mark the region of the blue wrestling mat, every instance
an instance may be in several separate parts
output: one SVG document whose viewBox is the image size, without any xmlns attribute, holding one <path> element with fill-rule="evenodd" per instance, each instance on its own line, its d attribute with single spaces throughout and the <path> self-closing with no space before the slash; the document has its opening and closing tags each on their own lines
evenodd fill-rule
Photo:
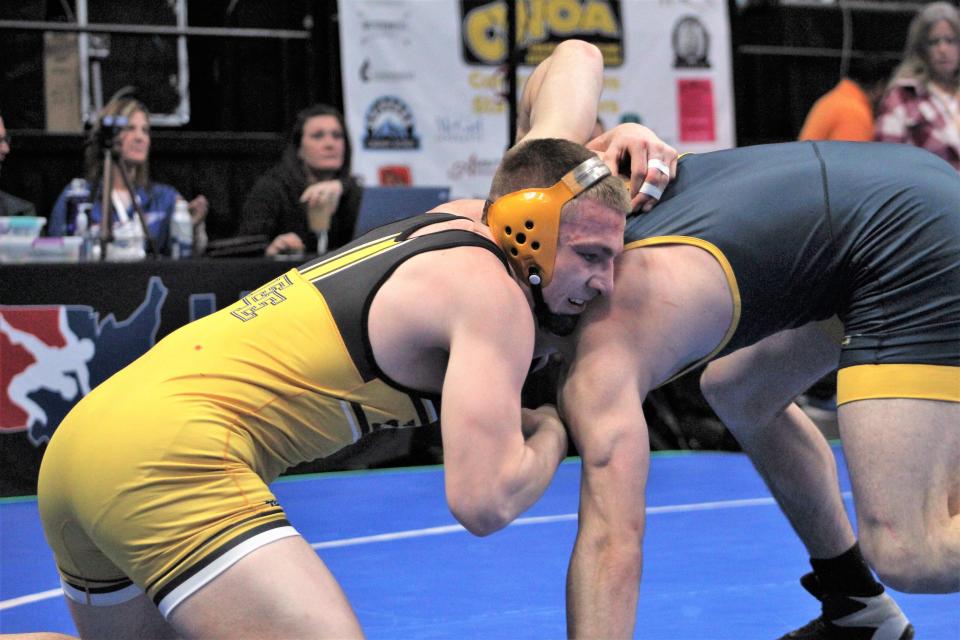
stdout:
<svg viewBox="0 0 960 640">
<path fill-rule="evenodd" d="M 579 461 L 570 460 L 563 464 L 545 497 L 512 526 L 487 538 L 475 538 L 455 524 L 444 503 L 442 469 L 434 467 L 290 477 L 280 480 L 273 487 L 295 527 L 312 543 L 346 590 L 369 639 L 475 638 L 480 639 L 557 639 L 565 637 L 564 590 L 566 566 L 576 531 Z M 798 578 L 808 570 L 805 552 L 745 456 L 722 453 L 654 454 L 650 475 L 645 563 L 636 635 L 649 640 L 744 640 L 774 638 L 818 615 L 818 604 L 799 585 Z M 7 633 L 45 630 L 76 633 L 59 590 L 51 554 L 44 543 L 34 498 L 0 500 L 0 631 Z M 918 640 L 960 640 L 960 594 L 925 596 L 892 593 L 915 626 Z M 845 468 L 841 465 L 841 486 L 848 491 Z"/>
</svg>

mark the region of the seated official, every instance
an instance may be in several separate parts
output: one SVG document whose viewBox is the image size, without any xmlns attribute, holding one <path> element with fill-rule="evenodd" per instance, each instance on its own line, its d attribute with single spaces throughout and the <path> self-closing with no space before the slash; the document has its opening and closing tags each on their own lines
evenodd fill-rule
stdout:
<svg viewBox="0 0 960 640">
<path fill-rule="evenodd" d="M 264 255 L 319 253 L 338 248 L 351 240 L 361 201 L 362 187 L 358 179 L 350 174 L 351 150 L 343 115 L 328 105 L 318 104 L 301 111 L 291 129 L 287 147 L 280 162 L 259 178 L 247 196 L 236 232 L 237 236 L 265 236 L 270 239 Z"/>
<path fill-rule="evenodd" d="M 85 160 L 86 177 L 82 183 L 92 205 L 89 222 L 92 227 L 98 227 L 102 216 L 103 162 L 100 140 L 110 133 L 101 131 L 101 126 L 106 116 L 119 118 L 124 124 L 118 126 L 114 144 L 144 215 L 146 227 L 160 255 L 170 255 L 170 224 L 176 202 L 183 199 L 175 187 L 149 180 L 148 161 L 151 141 L 149 115 L 143 103 L 130 98 L 120 98 L 105 106 L 86 143 Z M 110 207 L 115 236 L 118 228 L 130 228 L 135 235 L 144 236 L 131 195 L 124 183 L 121 166 L 114 163 L 111 179 Z M 71 184 L 60 193 L 50 215 L 47 233 L 52 236 L 73 235 L 75 221 L 68 218 L 68 201 L 71 196 Z M 188 203 L 194 234 L 193 243 L 195 256 L 201 254 L 207 239 L 203 221 L 209 207 L 206 198 L 201 194 Z"/>
</svg>

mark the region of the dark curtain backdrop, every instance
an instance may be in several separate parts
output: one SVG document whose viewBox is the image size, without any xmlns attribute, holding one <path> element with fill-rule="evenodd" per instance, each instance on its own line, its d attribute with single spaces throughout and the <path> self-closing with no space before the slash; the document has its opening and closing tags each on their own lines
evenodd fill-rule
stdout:
<svg viewBox="0 0 960 640">
<path fill-rule="evenodd" d="M 844 38 L 844 15 L 836 5 L 806 6 L 783 6 L 770 2 L 754 2 L 742 9 L 730 2 L 737 134 L 738 146 L 793 140 L 798 135 L 806 115 L 815 100 L 833 87 L 841 78 L 841 59 L 830 53 L 842 50 Z M 894 61 L 899 59 L 905 43 L 907 29 L 917 2 L 867 2 L 859 9 L 856 0 L 849 2 L 850 48 L 854 56 L 881 58 Z"/>
<path fill-rule="evenodd" d="M 188 0 L 189 26 L 310 30 L 310 40 L 281 40 L 199 37 L 188 40 L 191 120 L 174 130 L 156 128 L 152 165 L 154 178 L 172 183 L 188 198 L 203 192 L 213 204 L 208 225 L 212 238 L 231 236 L 241 202 L 254 179 L 275 161 L 282 147 L 282 136 L 298 110 L 318 100 L 343 108 L 336 0 Z M 837 6 L 806 7 L 765 1 L 730 2 L 737 136 L 739 146 L 795 139 L 810 105 L 840 79 L 841 59 L 829 52 L 842 49 L 844 16 Z M 0 110 L 15 138 L 13 152 L 0 173 L 0 188 L 34 202 L 41 214 L 48 212 L 63 185 L 80 172 L 80 136 L 44 133 L 43 40 L 39 32 L 0 30 Z M 896 56 L 902 49 L 913 4 L 905 2 L 871 2 L 858 9 L 856 2 L 849 2 L 853 55 Z M 111 74 L 104 93 L 124 84 L 141 86 L 146 99 L 157 94 L 146 89 L 163 81 L 164 67 L 151 64 L 145 52 L 169 52 L 173 39 L 125 36 L 111 39 Z M 91 19 L 137 23 L 170 20 L 165 0 L 132 0 L 118 4 L 109 0 L 89 0 Z M 67 21 L 76 0 L 15 0 L 0 2 L 0 20 L 34 20 Z"/>
<path fill-rule="evenodd" d="M 176 128 L 154 126 L 150 168 L 153 179 L 171 184 L 189 199 L 202 192 L 212 204 L 207 227 L 212 240 L 231 236 L 244 197 L 256 178 L 280 158 L 285 134 L 297 111 L 314 102 L 326 102 L 342 108 L 336 0 L 188 0 L 188 24 L 192 27 L 212 27 L 307 30 L 312 36 L 307 40 L 196 37 L 188 40 L 191 122 Z M 82 172 L 82 134 L 46 133 L 44 92 L 43 35 L 36 31 L 0 30 L 0 112 L 15 142 L 0 175 L 0 188 L 33 202 L 41 215 L 47 215 L 64 184 Z M 170 63 L 153 63 L 153 58 L 173 56 L 174 38 L 124 35 L 110 37 L 110 57 L 104 64 L 104 100 L 122 85 L 135 85 L 138 95 L 152 111 L 173 111 L 169 87 Z M 132 0 L 120 3 L 103 0 L 88 0 L 91 22 L 173 24 L 166 0 Z M 3 0 L 0 4 L 0 20 L 18 20 L 66 22 L 75 9 L 75 0 Z"/>
</svg>

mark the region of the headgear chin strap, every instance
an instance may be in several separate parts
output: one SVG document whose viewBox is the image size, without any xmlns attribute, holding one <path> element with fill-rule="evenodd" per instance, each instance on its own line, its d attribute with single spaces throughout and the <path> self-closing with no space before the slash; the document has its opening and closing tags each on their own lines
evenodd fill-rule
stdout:
<svg viewBox="0 0 960 640">
<path fill-rule="evenodd" d="M 490 205 L 487 212 L 487 222 L 500 247 L 504 250 L 515 270 L 534 288 L 547 286 L 552 278 L 558 246 L 561 208 L 570 200 L 612 173 L 599 157 L 594 156 L 584 161 L 567 173 L 551 187 L 525 189 L 503 195 Z"/>
<path fill-rule="evenodd" d="M 568 336 L 574 331 L 578 323 L 580 316 L 571 314 L 558 314 L 551 311 L 543 299 L 542 288 L 538 285 L 531 286 L 534 302 L 534 313 L 538 326 L 542 329 L 559 336 Z"/>
</svg>

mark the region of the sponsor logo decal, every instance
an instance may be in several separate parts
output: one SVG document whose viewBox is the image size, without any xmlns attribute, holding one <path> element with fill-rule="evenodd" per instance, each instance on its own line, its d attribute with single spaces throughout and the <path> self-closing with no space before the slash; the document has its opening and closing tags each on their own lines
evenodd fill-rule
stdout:
<svg viewBox="0 0 960 640">
<path fill-rule="evenodd" d="M 411 43 L 410 28 L 412 12 L 405 2 L 393 2 L 389 3 L 369 3 L 362 5 L 354 5 L 360 28 L 359 38 L 362 45 L 369 45 L 379 40 L 385 40 L 397 42 L 407 46 Z"/>
<path fill-rule="evenodd" d="M 484 136 L 483 120 L 477 117 L 469 116 L 437 116 L 435 120 L 436 130 L 436 142 L 474 142 L 483 140 Z"/>
<path fill-rule="evenodd" d="M 674 53 L 674 68 L 707 68 L 711 66 L 709 59 L 710 34 L 700 19 L 692 15 L 681 17 L 674 26 L 671 40 Z"/>
<path fill-rule="evenodd" d="M 499 164 L 499 158 L 480 158 L 475 154 L 471 154 L 467 159 L 456 161 L 449 166 L 447 172 L 449 179 L 454 180 L 458 180 L 466 178 L 483 177 L 492 177 L 494 174 Z"/>
<path fill-rule="evenodd" d="M 362 82 L 366 83 L 373 82 L 393 82 L 410 81 L 415 79 L 415 75 L 413 71 L 406 70 L 394 70 L 381 68 L 379 62 L 375 65 L 369 57 L 363 60 L 359 69 L 358 74 Z"/>
<path fill-rule="evenodd" d="M 376 99 L 368 108 L 365 117 L 365 131 L 363 139 L 363 148 L 375 150 L 401 150 L 420 149 L 420 139 L 416 132 L 413 114 L 407 104 L 401 99 L 395 96 L 383 96 Z"/>
<path fill-rule="evenodd" d="M 407 165 L 386 165 L 379 167 L 378 173 L 380 186 L 410 186 L 412 183 L 412 177 L 411 168 Z"/>
<path fill-rule="evenodd" d="M 714 142 L 716 138 L 716 127 L 712 80 L 708 78 L 697 79 L 693 78 L 685 78 L 677 80 L 678 111 L 679 123 L 679 138 L 681 142 Z"/>
</svg>

